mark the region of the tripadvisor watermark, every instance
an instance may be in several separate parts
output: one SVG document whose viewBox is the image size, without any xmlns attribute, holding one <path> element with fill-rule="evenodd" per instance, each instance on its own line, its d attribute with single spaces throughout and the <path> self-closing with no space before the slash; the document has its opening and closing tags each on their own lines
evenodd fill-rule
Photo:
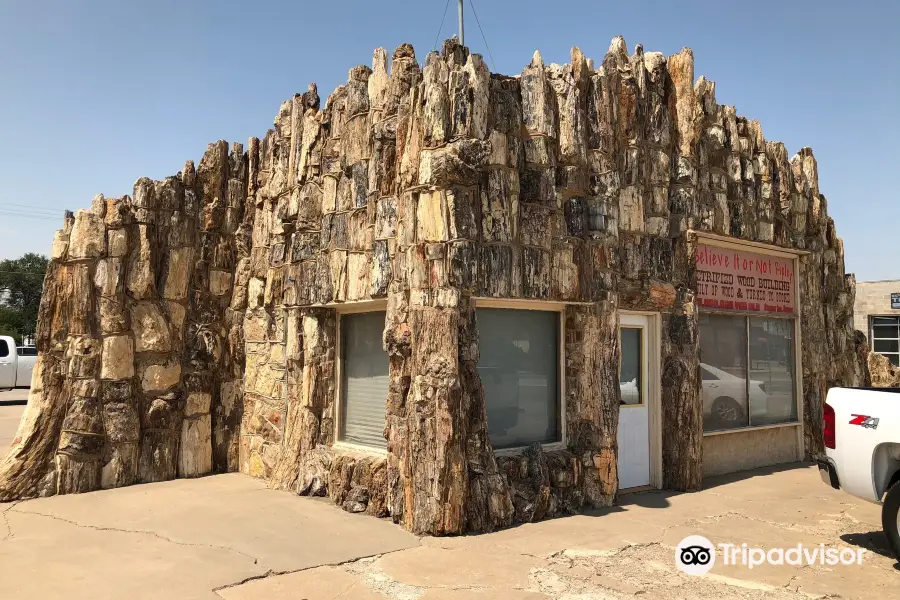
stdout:
<svg viewBox="0 0 900 600">
<path fill-rule="evenodd" d="M 676 566 L 687 575 L 702 575 L 711 570 L 719 558 L 723 565 L 742 565 L 750 569 L 764 565 L 789 565 L 793 566 L 822 565 L 831 566 L 861 564 L 866 550 L 861 548 L 837 547 L 821 544 L 814 546 L 799 544 L 789 547 L 764 548 L 746 544 L 720 543 L 716 545 L 703 536 L 693 535 L 685 538 L 676 546 L 675 555 Z"/>
</svg>

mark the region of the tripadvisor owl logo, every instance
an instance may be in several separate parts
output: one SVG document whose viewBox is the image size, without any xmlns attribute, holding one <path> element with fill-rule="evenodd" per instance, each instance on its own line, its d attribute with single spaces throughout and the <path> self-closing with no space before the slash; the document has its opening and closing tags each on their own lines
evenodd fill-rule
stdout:
<svg viewBox="0 0 900 600">
<path fill-rule="evenodd" d="M 718 543 L 718 547 L 723 565 L 739 565 L 752 569 L 764 564 L 773 565 L 791 565 L 798 566 L 819 564 L 831 566 L 842 565 L 862 565 L 865 548 L 834 547 L 821 544 L 811 547 L 800 544 L 787 548 L 780 547 L 766 548 L 746 544 Z M 675 564 L 683 572 L 690 575 L 703 575 L 710 571 L 716 563 L 716 546 L 705 537 L 697 535 L 691 535 L 680 541 L 675 550 Z"/>
<path fill-rule="evenodd" d="M 714 544 L 703 536 L 692 535 L 683 539 L 677 546 L 675 552 L 675 564 L 683 572 L 690 575 L 703 575 L 712 569 L 715 563 L 716 556 Z"/>
</svg>

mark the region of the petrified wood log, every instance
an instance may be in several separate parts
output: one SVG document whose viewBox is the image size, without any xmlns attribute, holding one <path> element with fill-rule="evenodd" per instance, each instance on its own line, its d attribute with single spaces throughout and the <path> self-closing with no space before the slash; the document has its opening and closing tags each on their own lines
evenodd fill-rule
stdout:
<svg viewBox="0 0 900 600">
<path fill-rule="evenodd" d="M 674 285 L 670 283 L 648 278 L 636 281 L 624 279 L 619 279 L 619 301 L 621 309 L 642 311 L 657 312 L 670 309 L 676 300 L 676 290 Z"/>
<path fill-rule="evenodd" d="M 700 389 L 699 362 L 699 340 L 698 321 L 693 294 L 681 290 L 673 314 L 663 316 L 662 329 L 662 348 L 663 352 L 661 384 L 663 463 L 663 484 L 665 488 L 686 491 L 699 490 L 702 484 L 702 452 L 703 410 Z"/>
</svg>

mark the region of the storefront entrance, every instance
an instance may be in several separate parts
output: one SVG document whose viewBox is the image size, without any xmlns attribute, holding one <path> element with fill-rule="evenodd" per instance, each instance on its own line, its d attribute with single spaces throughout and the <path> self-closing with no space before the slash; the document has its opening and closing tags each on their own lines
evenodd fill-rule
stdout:
<svg viewBox="0 0 900 600">
<path fill-rule="evenodd" d="M 652 462 L 651 457 L 651 410 L 657 404 L 651 401 L 651 366 L 650 355 L 652 322 L 650 316 L 634 314 L 620 314 L 620 347 L 621 351 L 620 374 L 620 384 L 621 396 L 618 431 L 618 464 L 619 490 L 651 485 Z"/>
</svg>

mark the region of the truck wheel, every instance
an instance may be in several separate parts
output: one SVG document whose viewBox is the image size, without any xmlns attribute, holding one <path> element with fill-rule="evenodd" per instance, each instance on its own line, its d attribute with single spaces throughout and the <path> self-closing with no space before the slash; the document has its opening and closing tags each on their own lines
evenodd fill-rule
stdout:
<svg viewBox="0 0 900 600">
<path fill-rule="evenodd" d="M 900 562 L 900 481 L 890 487 L 884 500 L 882 508 L 882 522 L 883 530 L 889 542 L 895 557 Z"/>
</svg>

